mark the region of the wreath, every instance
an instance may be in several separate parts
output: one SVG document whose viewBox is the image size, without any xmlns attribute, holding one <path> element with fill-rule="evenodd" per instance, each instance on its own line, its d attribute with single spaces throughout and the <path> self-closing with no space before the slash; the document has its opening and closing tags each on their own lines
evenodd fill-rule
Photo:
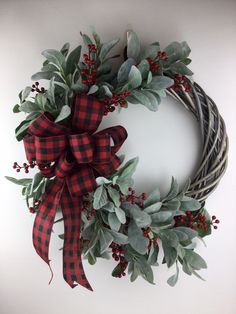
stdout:
<svg viewBox="0 0 236 314">
<path fill-rule="evenodd" d="M 186 42 L 173 42 L 162 51 L 158 42 L 141 48 L 138 36 L 132 31 L 127 31 L 127 44 L 124 50 L 122 62 L 117 70 L 113 71 L 112 60 L 120 55 L 111 55 L 111 50 L 118 43 L 118 39 L 103 43 L 94 30 L 91 37 L 81 33 L 84 45 L 77 47 L 69 53 L 69 43 L 65 44 L 60 50 L 48 49 L 41 53 L 46 58 L 40 71 L 32 76 L 34 84 L 25 88 L 19 95 L 19 104 L 14 106 L 13 112 L 17 113 L 22 112 L 27 114 L 25 118 L 15 130 L 17 141 L 23 140 L 27 161 L 22 166 L 15 161 L 13 167 L 18 173 L 22 170 L 27 174 L 32 167 L 38 170 L 32 178 L 21 178 L 5 177 L 10 181 L 22 186 L 22 192 L 30 212 L 36 214 L 33 229 L 33 242 L 36 252 L 50 267 L 49 252 L 50 239 L 53 225 L 60 222 L 64 224 L 64 233 L 58 236 L 64 240 L 63 249 L 63 277 L 72 288 L 78 284 L 92 290 L 83 269 L 82 256 L 93 266 L 98 258 L 108 259 L 111 255 L 117 264 L 111 275 L 119 279 L 128 273 L 132 282 L 139 276 L 153 284 L 154 280 L 152 266 L 158 265 L 159 248 L 163 251 L 162 263 L 169 267 L 176 266 L 176 273 L 168 279 L 168 284 L 174 286 L 178 278 L 180 265 L 186 274 L 200 277 L 198 270 L 207 267 L 206 262 L 195 250 L 196 240 L 201 239 L 216 229 L 219 221 L 215 216 L 211 216 L 205 208 L 205 200 L 214 191 L 225 171 L 227 163 L 228 141 L 224 122 L 214 102 L 192 78 L 192 71 L 188 68 L 190 49 Z M 130 104 L 140 104 L 155 112 L 161 101 L 167 94 L 182 103 L 196 118 L 200 127 L 203 145 L 198 169 L 192 179 L 187 181 L 182 190 L 174 177 L 167 195 L 161 196 L 158 187 L 150 193 L 135 194 L 133 177 L 138 162 L 138 157 L 123 163 L 123 157 L 116 156 L 128 134 L 122 126 L 115 126 L 96 132 L 103 118 L 116 110 L 127 110 Z M 38 83 L 42 78 L 43 86 Z"/>
</svg>

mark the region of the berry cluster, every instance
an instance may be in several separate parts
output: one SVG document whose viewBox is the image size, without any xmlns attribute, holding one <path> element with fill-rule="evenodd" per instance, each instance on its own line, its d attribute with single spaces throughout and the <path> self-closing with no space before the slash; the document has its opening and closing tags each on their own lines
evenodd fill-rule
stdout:
<svg viewBox="0 0 236 314">
<path fill-rule="evenodd" d="M 36 199 L 34 199 L 33 204 L 33 206 L 29 207 L 30 214 L 31 212 L 32 214 L 36 212 L 38 208 L 41 203 L 41 201 Z"/>
<path fill-rule="evenodd" d="M 152 228 L 148 227 L 144 229 L 143 232 L 144 237 L 145 237 L 149 239 L 148 250 L 152 249 L 151 248 L 152 243 L 154 246 L 158 246 L 157 236 L 155 235 L 154 237 L 152 234 L 151 229 Z"/>
<path fill-rule="evenodd" d="M 125 92 L 116 94 L 114 93 L 113 92 L 112 98 L 107 97 L 104 101 L 105 103 L 104 115 L 108 115 L 109 112 L 113 112 L 117 106 L 123 107 L 127 106 L 127 101 L 124 99 L 132 94 L 130 93 L 132 92 L 126 91 Z"/>
<path fill-rule="evenodd" d="M 177 92 L 181 91 L 190 92 L 192 91 L 192 88 L 188 80 L 184 75 L 176 74 L 174 77 L 174 83 L 170 88 Z"/>
<path fill-rule="evenodd" d="M 150 69 L 152 73 L 158 73 L 160 71 L 161 67 L 160 61 L 168 61 L 168 57 L 166 53 L 167 52 L 158 51 L 157 56 L 156 55 L 155 59 L 151 59 L 150 57 L 146 58 L 146 59 L 148 62 L 150 66 Z"/>
<path fill-rule="evenodd" d="M 95 215 L 95 211 L 96 212 L 94 208 L 91 208 L 91 203 L 89 199 L 89 195 L 87 194 L 86 193 L 85 198 L 83 201 L 83 205 L 82 210 L 83 212 L 87 212 L 88 213 L 87 215 L 87 219 L 90 220 L 91 220 L 91 218 Z"/>
<path fill-rule="evenodd" d="M 217 217 L 214 215 L 212 217 L 212 224 L 214 229 L 217 229 L 219 227 L 216 225 L 220 223 L 220 220 L 215 218 Z"/>
<path fill-rule="evenodd" d="M 216 216 L 212 216 L 212 222 L 206 221 L 206 217 L 204 214 L 200 213 L 195 216 L 189 211 L 187 211 L 186 214 L 186 216 L 182 215 L 175 217 L 175 227 L 182 226 L 186 226 L 193 229 L 194 230 L 201 229 L 205 231 L 206 232 L 209 230 L 210 226 L 210 224 L 212 224 L 215 230 L 216 228 L 217 230 L 217 225 L 213 225 L 215 223 L 216 224 L 218 224 L 220 222 L 217 218 L 216 220 Z"/>
<path fill-rule="evenodd" d="M 124 253 L 125 253 L 123 248 L 122 247 L 117 245 L 116 243 L 112 242 L 110 246 L 112 249 L 112 256 L 115 261 L 119 261 L 118 265 L 120 270 L 119 273 L 116 274 L 115 277 L 120 278 L 126 275 L 125 271 L 127 267 L 128 264 L 126 260 L 125 261 Z"/>
<path fill-rule="evenodd" d="M 85 68 L 81 69 L 82 82 L 83 84 L 91 86 L 91 85 L 95 84 L 97 72 L 96 64 L 97 54 L 97 49 L 95 45 L 93 44 L 89 45 L 88 46 L 88 54 L 83 54 L 83 59 L 82 63 L 84 67 Z"/>
<path fill-rule="evenodd" d="M 121 202 L 129 202 L 134 205 L 138 205 L 139 207 L 143 207 L 143 201 L 146 200 L 147 196 L 147 194 L 146 193 L 142 193 L 139 196 L 135 195 L 135 190 L 133 190 L 130 186 L 129 188 L 129 194 L 126 196 L 125 197 L 122 193 L 120 199 Z"/>
<path fill-rule="evenodd" d="M 22 168 L 23 170 L 24 168 L 25 173 L 29 173 L 29 168 L 33 168 L 37 165 L 35 161 L 29 161 L 29 164 L 25 163 L 24 162 L 22 166 L 21 166 L 16 162 L 13 163 L 13 169 L 16 169 L 16 172 L 20 172 Z"/>
<path fill-rule="evenodd" d="M 45 91 L 44 87 L 39 88 L 41 87 L 39 87 L 39 82 L 35 82 L 32 86 L 31 92 L 32 91 L 33 92 L 44 93 Z"/>
</svg>

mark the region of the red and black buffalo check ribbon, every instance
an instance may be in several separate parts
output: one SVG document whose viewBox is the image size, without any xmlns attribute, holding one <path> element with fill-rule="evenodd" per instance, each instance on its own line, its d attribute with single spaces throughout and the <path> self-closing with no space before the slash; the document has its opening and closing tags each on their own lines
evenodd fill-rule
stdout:
<svg viewBox="0 0 236 314">
<path fill-rule="evenodd" d="M 111 127 L 94 134 L 102 120 L 104 111 L 104 104 L 91 96 L 77 95 L 74 99 L 72 109 L 72 119 L 70 128 L 64 126 L 53 121 L 49 114 L 43 114 L 31 123 L 28 129 L 29 135 L 24 138 L 24 143 L 27 159 L 36 161 L 42 174 L 46 177 L 51 178 L 51 182 L 45 192 L 36 216 L 33 229 L 33 243 L 36 251 L 39 255 L 50 267 L 49 252 L 49 246 L 52 229 L 56 213 L 60 205 L 64 220 L 63 270 L 63 276 L 66 281 L 72 288 L 79 284 L 91 290 L 92 289 L 85 275 L 81 259 L 80 227 L 81 223 L 82 196 L 87 193 L 93 191 L 96 187 L 96 175 L 107 176 L 113 173 L 120 164 L 120 159 L 115 155 L 127 137 L 127 131 L 121 126 Z M 111 146 L 111 140 L 113 140 L 113 146 Z"/>
</svg>

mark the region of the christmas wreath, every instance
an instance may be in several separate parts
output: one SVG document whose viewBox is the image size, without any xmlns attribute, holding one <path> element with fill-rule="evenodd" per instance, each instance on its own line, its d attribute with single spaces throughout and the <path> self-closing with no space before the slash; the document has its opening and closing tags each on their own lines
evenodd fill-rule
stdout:
<svg viewBox="0 0 236 314">
<path fill-rule="evenodd" d="M 27 161 L 21 166 L 15 161 L 13 167 L 19 173 L 22 169 L 27 174 L 32 167 L 38 170 L 32 178 L 6 178 L 14 183 L 22 186 L 22 192 L 30 212 L 36 214 L 33 230 L 33 242 L 36 252 L 50 266 L 48 252 L 53 225 L 60 222 L 64 223 L 64 234 L 58 236 L 63 240 L 63 277 L 72 288 L 78 284 L 92 290 L 83 270 L 82 255 L 93 266 L 98 258 L 108 259 L 111 255 L 117 264 L 111 275 L 120 278 L 129 273 L 132 282 L 140 275 L 150 283 L 154 282 L 152 266 L 158 265 L 159 247 L 163 250 L 162 262 L 169 268 L 176 264 L 176 273 L 168 279 L 169 285 L 174 286 L 179 276 L 179 265 L 187 275 L 194 275 L 201 278 L 197 271 L 208 266 L 203 258 L 195 252 L 196 240 L 211 234 L 212 228 L 217 229 L 218 219 L 207 212 L 205 208 L 205 201 L 217 186 L 226 169 L 228 142 L 224 122 L 214 102 L 192 78 L 192 71 L 188 68 L 190 49 L 186 42 L 173 42 L 162 51 L 158 42 L 141 48 L 138 36 L 132 31 L 127 32 L 127 44 L 124 49 L 123 60 L 117 71 L 114 71 L 111 60 L 120 56 L 111 54 L 112 48 L 119 42 L 118 38 L 103 44 L 97 33 L 93 31 L 93 38 L 81 33 L 84 45 L 76 48 L 69 53 L 69 43 L 65 44 L 60 51 L 51 49 L 41 52 L 46 59 L 40 71 L 32 76 L 34 84 L 25 88 L 19 95 L 19 104 L 14 106 L 13 112 L 17 113 L 22 112 L 27 114 L 25 118 L 15 130 L 17 141 L 23 140 Z M 157 187 L 150 193 L 136 194 L 133 188 L 134 183 L 132 178 L 138 162 L 138 157 L 123 163 L 123 158 L 116 155 L 128 135 L 123 126 L 115 126 L 96 132 L 103 118 L 116 110 L 126 110 L 130 104 L 140 104 L 152 111 L 157 110 L 162 98 L 167 95 L 173 97 L 183 104 L 196 118 L 200 127 L 203 145 L 199 167 L 193 178 L 188 180 L 183 188 L 179 188 L 177 181 L 173 177 L 169 192 L 162 197 Z M 54 220 L 57 213 L 62 216 Z M 37 81 L 43 80 L 43 87 Z"/>
</svg>

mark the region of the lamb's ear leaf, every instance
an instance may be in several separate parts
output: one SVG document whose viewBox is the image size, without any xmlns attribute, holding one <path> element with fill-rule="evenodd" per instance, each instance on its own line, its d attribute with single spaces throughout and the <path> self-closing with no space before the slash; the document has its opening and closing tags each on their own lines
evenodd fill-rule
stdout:
<svg viewBox="0 0 236 314">
<path fill-rule="evenodd" d="M 136 33 L 132 31 L 128 31 L 127 34 L 127 54 L 128 58 L 132 58 L 137 61 L 140 53 L 140 42 L 138 37 Z"/>
</svg>

